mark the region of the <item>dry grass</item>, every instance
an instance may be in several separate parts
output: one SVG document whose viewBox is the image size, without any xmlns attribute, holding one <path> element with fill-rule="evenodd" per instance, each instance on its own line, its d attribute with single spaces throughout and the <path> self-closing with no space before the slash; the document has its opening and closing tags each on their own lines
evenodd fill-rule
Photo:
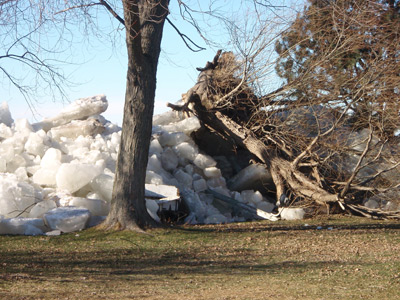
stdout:
<svg viewBox="0 0 400 300">
<path fill-rule="evenodd" d="M 0 236 L 0 299 L 227 299 L 398 299 L 400 295 L 400 223 L 341 217 L 326 218 L 296 222 L 262 222 L 209 226 L 185 227 L 153 230 L 147 235 L 124 232 L 104 232 L 93 230 L 53 237 Z"/>
</svg>

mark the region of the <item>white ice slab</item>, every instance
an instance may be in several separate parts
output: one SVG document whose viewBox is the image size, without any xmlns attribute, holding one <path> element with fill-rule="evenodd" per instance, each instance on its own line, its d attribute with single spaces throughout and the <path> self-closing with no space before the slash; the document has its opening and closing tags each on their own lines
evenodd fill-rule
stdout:
<svg viewBox="0 0 400 300">
<path fill-rule="evenodd" d="M 74 207 L 70 206 L 71 207 L 61 207 L 53 209 L 47 212 L 43 217 L 47 225 L 53 230 L 59 230 L 63 232 L 72 232 L 82 230 L 85 228 L 88 221 L 90 217 L 90 211 L 87 209 Z"/>
<path fill-rule="evenodd" d="M 10 137 L 14 134 L 13 133 L 10 127 L 0 121 L 0 140 L 3 139 L 5 139 Z"/>
<path fill-rule="evenodd" d="M 65 190 L 71 193 L 75 192 L 89 183 L 94 178 L 102 173 L 102 169 L 97 166 L 87 164 L 73 163 L 64 163 L 59 167 L 56 177 L 56 182 L 59 189 Z"/>
<path fill-rule="evenodd" d="M 172 171 L 176 169 L 178 165 L 178 158 L 174 151 L 170 148 L 168 147 L 162 152 L 161 157 L 161 163 L 163 168 L 168 171 Z"/>
<path fill-rule="evenodd" d="M 164 147 L 172 147 L 180 144 L 184 142 L 186 142 L 190 140 L 189 136 L 182 132 L 163 132 L 159 137 L 158 139 L 161 146 Z"/>
<path fill-rule="evenodd" d="M 52 137 L 57 140 L 60 140 L 61 137 L 74 139 L 80 136 L 94 136 L 103 132 L 105 128 L 98 120 L 90 118 L 86 120 L 74 120 L 69 123 L 55 127 L 51 128 L 50 132 Z"/>
<path fill-rule="evenodd" d="M 35 127 L 40 127 L 47 131 L 54 127 L 66 124 L 73 120 L 82 120 L 87 118 L 91 116 L 100 114 L 106 110 L 108 106 L 108 102 L 105 95 L 100 95 L 86 98 L 81 98 L 72 103 L 64 109 L 56 116 L 51 118 L 45 119 L 42 122 L 34 124 Z"/>
<path fill-rule="evenodd" d="M 304 219 L 305 214 L 305 210 L 302 208 L 279 208 L 280 216 L 282 220 L 299 220 Z"/>
<path fill-rule="evenodd" d="M 248 189 L 253 189 L 257 185 L 270 184 L 272 183 L 272 179 L 271 175 L 269 171 L 265 166 L 256 164 L 252 164 L 247 167 L 243 169 L 237 174 L 229 180 L 228 185 L 231 190 L 240 191 Z"/>
<path fill-rule="evenodd" d="M 112 197 L 113 186 L 114 182 L 114 177 L 111 176 L 106 174 L 101 174 L 97 176 L 90 182 L 90 185 L 94 192 L 99 194 L 100 196 L 101 194 L 101 199 L 110 202 Z"/>
<path fill-rule="evenodd" d="M 193 116 L 192 117 L 184 119 L 184 120 L 173 123 L 174 124 L 164 125 L 160 126 L 162 130 L 170 132 L 183 132 L 189 135 L 191 133 L 194 131 L 198 130 L 201 126 L 200 122 L 197 117 Z"/>
<path fill-rule="evenodd" d="M 34 187 L 26 182 L 20 182 L 14 174 L 2 173 L 0 176 L 0 215 L 4 215 L 6 217 L 27 216 L 30 210 L 36 202 L 42 201 L 42 195 L 39 190 Z"/>
<path fill-rule="evenodd" d="M 199 153 L 195 158 L 193 162 L 196 166 L 202 169 L 204 169 L 217 166 L 216 165 L 216 161 L 210 156 L 205 154 Z"/>
<path fill-rule="evenodd" d="M 42 218 L 45 213 L 52 209 L 56 208 L 57 206 L 54 200 L 45 200 L 40 202 L 39 202 L 30 210 L 29 214 L 29 218 Z"/>
<path fill-rule="evenodd" d="M 43 235 L 47 229 L 42 218 L 11 218 L 9 219 L 0 219 L 0 234 L 21 235 Z"/>
<path fill-rule="evenodd" d="M 108 215 L 110 208 L 110 203 L 103 200 L 95 199 L 90 199 L 78 197 L 74 197 L 69 203 L 70 206 L 81 207 L 85 208 L 89 210 L 92 216 L 104 216 Z"/>
</svg>

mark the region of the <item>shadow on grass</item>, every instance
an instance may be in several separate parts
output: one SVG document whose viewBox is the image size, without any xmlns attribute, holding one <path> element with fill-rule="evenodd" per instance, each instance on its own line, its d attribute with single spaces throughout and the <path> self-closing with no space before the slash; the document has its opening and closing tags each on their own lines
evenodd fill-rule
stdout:
<svg viewBox="0 0 400 300">
<path fill-rule="evenodd" d="M 378 223 L 371 220 L 371 223 L 357 224 L 339 224 L 335 222 L 331 222 L 324 220 L 321 225 L 311 225 L 307 224 L 307 220 L 303 220 L 303 224 L 276 224 L 269 222 L 268 223 L 262 222 L 258 223 L 256 222 L 252 222 L 253 226 L 241 226 L 234 223 L 231 225 L 219 226 L 221 225 L 210 227 L 206 225 L 202 226 L 189 227 L 183 226 L 170 227 L 175 230 L 180 230 L 188 232 L 235 232 L 239 233 L 250 232 L 279 231 L 301 231 L 324 230 L 369 230 L 392 229 L 400 229 L 400 221 L 392 221 L 389 223 Z"/>
<path fill-rule="evenodd" d="M 276 262 L 268 258 L 254 260 L 250 251 L 247 255 L 248 259 L 235 253 L 215 256 L 211 253 L 209 256 L 195 257 L 186 253 L 180 252 L 158 256 L 139 255 L 137 250 L 132 249 L 128 251 L 108 251 L 92 253 L 56 253 L 46 256 L 41 253 L 27 253 L 23 251 L 6 252 L 0 251 L 0 265 L 3 266 L 0 271 L 0 282 L 24 279 L 50 280 L 55 279 L 67 281 L 72 281 L 84 277 L 90 277 L 102 280 L 117 277 L 121 280 L 143 280 L 144 276 L 148 280 L 157 280 L 161 277 L 193 275 L 224 275 L 239 274 L 244 276 L 270 273 L 273 274 L 296 273 L 300 274 L 312 270 L 324 269 L 342 265 L 342 261 L 324 261 L 304 262 L 292 260 Z"/>
</svg>

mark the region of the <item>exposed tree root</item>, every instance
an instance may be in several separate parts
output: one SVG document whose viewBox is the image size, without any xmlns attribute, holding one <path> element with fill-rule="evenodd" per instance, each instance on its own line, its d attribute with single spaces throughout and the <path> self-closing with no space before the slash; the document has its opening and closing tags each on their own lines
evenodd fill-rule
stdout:
<svg viewBox="0 0 400 300">
<path fill-rule="evenodd" d="M 258 126 L 248 127 L 251 118 L 245 118 L 246 114 L 235 114 L 235 109 L 250 112 L 252 108 L 248 104 L 254 102 L 255 95 L 250 95 L 251 101 L 241 103 L 236 100 L 232 102 L 230 106 L 226 105 L 222 107 L 214 104 L 215 99 L 222 99 L 228 101 L 224 95 L 214 93 L 224 91 L 232 98 L 231 91 L 240 92 L 236 85 L 230 88 L 215 86 L 219 81 L 217 77 L 221 75 L 221 69 L 224 69 L 224 55 L 219 50 L 212 63 L 208 63 L 206 68 L 200 69 L 198 81 L 184 96 L 184 106 L 168 105 L 173 109 L 195 114 L 200 120 L 205 128 L 209 128 L 233 143 L 232 144 L 247 150 L 269 168 L 276 188 L 276 197 L 278 201 L 282 195 L 289 193 L 295 198 L 304 200 L 324 206 L 336 203 L 343 209 L 352 213 L 372 218 L 399 219 L 400 215 L 399 211 L 390 212 L 377 209 L 372 209 L 356 204 L 349 200 L 348 193 L 350 185 L 356 176 L 361 167 L 356 169 L 349 177 L 347 190 L 326 189 L 322 182 L 322 177 L 318 167 L 320 163 L 309 154 L 319 141 L 319 137 L 325 137 L 332 133 L 346 112 L 341 113 L 331 127 L 322 134 L 318 128 L 318 136 L 312 138 L 308 144 L 298 144 L 298 149 L 296 156 L 293 151 L 294 147 L 287 147 L 284 140 L 276 143 L 276 138 L 264 129 L 260 131 Z M 248 95 L 248 89 L 241 80 L 241 85 Z M 311 166 L 306 172 L 301 167 L 305 165 Z M 357 166 L 363 162 L 365 155 L 360 158 Z M 369 151 L 369 142 L 362 153 Z M 309 159 L 306 164 L 300 162 L 305 159 Z M 373 135 L 370 134 L 370 141 Z M 225 83 L 230 81 L 225 79 Z M 232 80 L 229 82 L 238 82 Z"/>
</svg>

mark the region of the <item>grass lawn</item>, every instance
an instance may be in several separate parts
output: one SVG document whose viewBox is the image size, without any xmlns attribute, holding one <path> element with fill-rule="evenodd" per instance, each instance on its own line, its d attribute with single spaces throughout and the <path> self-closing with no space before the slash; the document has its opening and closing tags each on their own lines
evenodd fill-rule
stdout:
<svg viewBox="0 0 400 300">
<path fill-rule="evenodd" d="M 400 299 L 400 222 L 382 221 L 335 216 L 299 221 L 281 221 L 273 223 L 267 221 L 213 226 L 190 226 L 151 230 L 146 235 L 128 232 L 102 232 L 94 229 L 53 237 L 0 236 L 0 299 L 228 299 Z"/>
</svg>

